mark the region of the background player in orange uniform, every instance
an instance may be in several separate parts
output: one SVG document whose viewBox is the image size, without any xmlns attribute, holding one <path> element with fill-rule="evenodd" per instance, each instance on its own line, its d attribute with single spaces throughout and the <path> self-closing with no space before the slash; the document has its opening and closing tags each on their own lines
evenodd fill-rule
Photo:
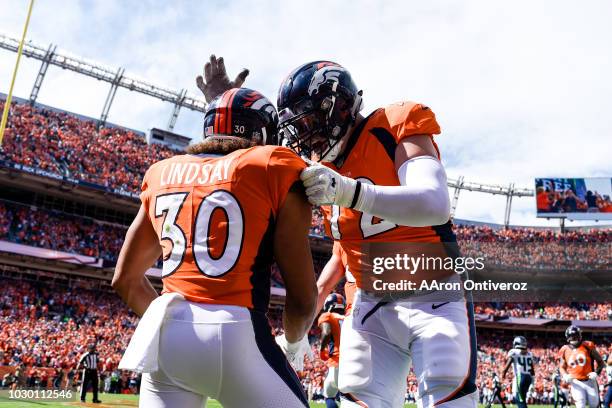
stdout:
<svg viewBox="0 0 612 408">
<path fill-rule="evenodd" d="M 335 242 L 332 249 L 332 255 L 321 272 L 317 281 L 318 296 L 317 301 L 317 311 L 322 308 L 327 297 L 332 291 L 343 277 L 345 278 L 344 290 L 346 306 L 345 311 L 345 316 L 351 312 L 354 297 L 356 290 L 356 283 L 355 278 L 350 271 L 347 265 L 347 255 L 338 242 Z"/>
<path fill-rule="evenodd" d="M 308 238 L 312 212 L 297 178 L 305 163 L 294 153 L 279 146 L 262 146 L 275 143 L 277 116 L 273 105 L 258 92 L 243 88 L 229 90 L 210 103 L 204 122 L 204 142 L 189 148 L 188 154 L 176 156 L 154 164 L 147 172 L 143 182 L 140 211 L 129 229 L 116 267 L 113 286 L 132 309 L 143 317 L 121 362 L 120 368 L 144 371 L 139 406 L 150 408 L 165 407 L 200 408 L 209 396 L 220 401 L 225 408 L 260 407 L 302 407 L 308 404 L 298 378 L 272 336 L 266 315 L 270 293 L 270 266 L 276 260 L 285 282 L 287 293 L 284 315 L 284 346 L 294 352 L 307 342 L 305 335 L 314 318 L 316 298 L 314 274 Z M 159 297 L 143 274 L 161 255 L 163 259 L 163 295 Z"/>
<path fill-rule="evenodd" d="M 580 328 L 572 325 L 566 329 L 565 335 L 568 344 L 564 345 L 559 351 L 560 365 L 560 372 L 564 381 L 571 385 L 571 394 L 577 408 L 584 408 L 587 404 L 592 408 L 598 407 L 600 402 L 599 395 L 599 390 L 597 379 L 604 366 L 603 359 L 592 342 L 588 341 L 583 341 Z"/>
<path fill-rule="evenodd" d="M 340 353 L 339 347 L 341 336 L 341 328 L 346 310 L 344 297 L 338 293 L 333 293 L 327 296 L 324 305 L 323 311 L 318 320 L 318 325 L 321 330 L 321 337 L 320 356 L 326 363 L 328 367 L 328 371 L 324 383 L 323 394 L 325 398 L 327 408 L 337 408 L 336 399 L 338 392 L 338 369 Z"/>
</svg>

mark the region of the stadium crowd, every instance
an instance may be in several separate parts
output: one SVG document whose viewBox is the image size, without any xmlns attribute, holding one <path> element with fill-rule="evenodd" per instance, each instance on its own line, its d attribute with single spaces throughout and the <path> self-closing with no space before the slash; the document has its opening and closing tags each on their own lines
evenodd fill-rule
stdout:
<svg viewBox="0 0 612 408">
<path fill-rule="evenodd" d="M 586 269 L 593 270 L 608 269 L 609 265 L 612 242 L 612 229 L 597 229 L 567 230 L 563 232 L 559 230 L 541 228 L 523 227 L 496 228 L 488 225 L 475 225 L 458 223 L 454 228 L 463 256 L 478 257 L 484 257 L 486 265 L 500 266 L 525 269 L 581 270 Z"/>
<path fill-rule="evenodd" d="M 85 350 L 88 344 L 96 344 L 102 359 L 101 363 L 102 375 L 111 378 L 132 335 L 138 318 L 126 308 L 122 301 L 113 293 L 87 289 L 86 284 L 69 288 L 61 285 L 6 279 L 0 297 L 0 366 L 20 367 L 23 376 L 22 381 L 29 385 L 40 384 L 44 387 L 50 379 L 54 385 L 60 384 L 63 386 L 75 380 L 77 359 Z M 47 369 L 54 369 L 54 375 L 50 375 Z M 129 373 L 121 373 L 125 377 Z"/>
<path fill-rule="evenodd" d="M 27 104 L 12 103 L 7 127 L 0 156 L 0 160 L 4 160 L 117 190 L 139 193 L 143 175 L 150 165 L 155 162 L 176 154 L 172 149 L 160 144 L 147 144 L 144 138 L 132 131 L 117 127 L 103 127 L 98 130 L 96 121 L 82 119 L 76 116 L 63 112 L 31 106 Z M 4 107 L 4 101 L 0 101 L 0 106 Z"/>
<path fill-rule="evenodd" d="M 132 373 L 117 371 L 117 365 L 138 321 L 137 317 L 127 309 L 114 293 L 103 290 L 93 290 L 93 281 L 84 280 L 70 287 L 58 284 L 9 279 L 5 279 L 4 289 L 0 299 L 0 365 L 16 368 L 17 374 L 6 374 L 4 380 L 20 377 L 24 384 L 43 387 L 64 386 L 77 380 L 76 363 L 88 344 L 96 344 L 101 358 L 100 366 L 102 383 L 107 392 L 133 392 L 137 379 Z M 531 397 L 534 402 L 545 403 L 552 388 L 551 376 L 556 367 L 557 352 L 565 339 L 560 332 L 557 337 L 538 337 L 538 333 L 528 337 L 529 347 L 536 360 L 536 378 Z M 491 372 L 500 368 L 512 343 L 512 335 L 499 333 L 479 337 L 479 360 L 478 377 L 480 388 L 488 387 Z M 327 368 L 324 362 L 317 357 L 319 345 L 319 329 L 314 325 L 308 334 L 315 354 L 315 360 L 306 362 L 304 371 L 299 373 L 312 398 L 316 399 L 321 396 Z M 280 309 L 271 309 L 268 315 L 274 335 L 281 333 L 282 314 Z M 407 398 L 413 400 L 416 394 L 416 380 L 412 374 L 407 380 Z M 608 344 L 600 347 L 601 355 L 609 355 L 612 351 Z M 590 308 L 606 308 L 608 305 L 591 305 Z M 510 384 L 510 378 L 506 378 L 506 384 Z"/>
<path fill-rule="evenodd" d="M 576 269 L 585 268 L 598 269 L 607 268 L 609 264 L 609 256 L 612 243 L 612 229 L 569 230 L 562 233 L 558 231 L 525 227 L 514 227 L 506 229 L 493 228 L 486 225 L 468 225 L 458 224 L 455 228 L 459 244 L 465 256 L 484 257 L 486 264 L 491 265 L 517 268 Z M 62 213 L 58 211 L 51 211 L 0 200 L 0 239 L 40 247 L 103 258 L 111 261 L 115 261 L 126 232 L 127 226 L 105 223 L 90 219 Z M 321 236 L 323 229 L 321 225 L 322 216 L 319 210 L 314 209 L 311 235 Z"/>
<path fill-rule="evenodd" d="M 95 221 L 89 218 L 77 217 L 59 212 L 38 209 L 34 207 L 24 206 L 8 202 L 0 201 L 0 239 L 22 244 L 38 247 L 85 255 L 114 261 L 119 253 L 127 228 L 122 226 Z"/>
<path fill-rule="evenodd" d="M 0 365 L 17 368 L 14 380 L 42 386 L 70 383 L 76 379 L 76 361 L 88 344 L 95 343 L 101 358 L 101 371 L 106 389 L 121 392 L 135 382 L 134 375 L 117 371 L 117 365 L 138 321 L 137 317 L 129 312 L 114 293 L 90 289 L 7 279 L 0 297 Z M 112 127 L 98 128 L 95 122 L 62 112 L 14 103 L 0 156 L 0 160 L 23 165 L 117 190 L 138 193 L 144 172 L 150 164 L 177 153 L 165 146 L 146 143 L 143 137 L 129 130 Z M 487 262 L 510 267 L 566 269 L 589 267 L 608 267 L 612 233 L 611 229 L 559 230 L 518 227 L 502 229 L 484 225 L 459 224 L 454 227 L 465 256 L 484 256 Z M 0 239 L 23 244 L 102 258 L 111 262 L 116 261 L 127 227 L 0 200 Z M 572 319 L 610 319 L 609 305 L 594 303 L 565 304 L 517 303 L 482 303 L 476 305 L 476 313 L 499 316 Z M 558 338 L 530 338 L 530 348 L 537 360 L 536 382 L 531 396 L 534 402 L 546 402 L 551 388 L 550 377 L 556 365 L 556 356 L 563 339 L 560 334 Z M 484 389 L 493 370 L 498 370 L 512 341 L 508 335 L 481 336 L 479 343 L 479 378 Z M 321 396 L 327 368 L 322 360 L 307 361 L 301 376 L 312 397 Z M 311 235 L 324 236 L 323 217 L 319 209 L 313 211 Z M 280 312 L 274 309 L 269 315 L 273 332 L 278 333 L 282 325 Z M 416 390 L 415 377 L 409 376 L 406 394 L 414 400 Z M 318 348 L 318 329 L 314 326 L 309 333 L 314 350 Z M 279 271 L 274 267 L 272 276 L 273 286 L 282 287 Z M 609 354 L 611 350 L 601 349 L 602 354 Z M 2 379 L 10 381 L 12 373 Z M 323 263 L 316 262 L 318 271 Z"/>
<path fill-rule="evenodd" d="M 582 303 L 578 302 L 564 303 L 559 303 L 527 302 L 521 303 L 499 302 L 491 302 L 487 303 L 479 303 L 475 304 L 475 313 L 490 315 L 498 317 L 515 317 L 545 319 L 582 320 L 612 320 L 612 310 L 608 304 L 602 303 Z"/>
</svg>

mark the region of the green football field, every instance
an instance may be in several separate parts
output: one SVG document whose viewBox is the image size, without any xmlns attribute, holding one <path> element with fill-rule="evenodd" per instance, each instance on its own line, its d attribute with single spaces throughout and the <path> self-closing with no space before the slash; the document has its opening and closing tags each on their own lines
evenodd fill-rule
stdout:
<svg viewBox="0 0 612 408">
<path fill-rule="evenodd" d="M 100 398 L 103 402 L 100 404 L 73 402 L 34 402 L 12 401 L 0 400 L 0 408 L 38 408 L 42 407 L 47 408 L 74 407 L 116 408 L 135 407 L 138 405 L 138 397 L 133 395 L 123 395 L 101 394 Z M 223 406 L 217 402 L 213 400 L 208 402 L 206 408 L 220 408 Z M 311 407 L 324 408 L 325 403 L 311 403 Z M 533 405 L 529 407 L 537 408 L 546 407 L 545 405 Z M 408 404 L 404 407 L 414 408 L 416 405 Z M 88 401 L 91 401 L 91 393 L 88 393 Z M 497 408 L 501 405 L 494 405 Z M 508 405 L 508 407 L 513 407 L 513 405 Z"/>
</svg>

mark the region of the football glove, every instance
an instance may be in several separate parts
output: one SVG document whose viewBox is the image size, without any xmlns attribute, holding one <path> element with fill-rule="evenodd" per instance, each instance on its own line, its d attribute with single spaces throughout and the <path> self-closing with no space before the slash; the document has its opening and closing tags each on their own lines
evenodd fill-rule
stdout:
<svg viewBox="0 0 612 408">
<path fill-rule="evenodd" d="M 312 360 L 314 356 L 306 335 L 299 341 L 294 343 L 289 343 L 286 339 L 284 334 L 275 337 L 277 345 L 278 344 L 290 363 L 296 371 L 302 371 L 304 367 L 304 356 L 307 355 Z"/>
<path fill-rule="evenodd" d="M 589 372 L 588 375 L 587 375 L 590 380 L 594 380 L 598 378 L 598 374 L 594 372 Z"/>
<path fill-rule="evenodd" d="M 567 383 L 571 383 L 573 379 L 573 376 L 570 374 L 564 374 L 563 377 L 563 381 Z"/>
<path fill-rule="evenodd" d="M 343 176 L 331 169 L 319 163 L 306 159 L 304 160 L 310 165 L 301 172 L 300 177 L 304 185 L 309 202 L 314 205 L 330 205 L 335 204 L 341 207 L 346 207 L 351 208 L 355 203 L 354 197 L 357 189 L 360 184 L 359 182 L 351 178 Z"/>
<path fill-rule="evenodd" d="M 250 71 L 245 68 L 237 75 L 234 81 L 230 81 L 225 68 L 223 57 L 217 59 L 215 55 L 210 55 L 210 61 L 205 64 L 204 69 L 204 79 L 201 75 L 196 77 L 196 84 L 205 96 L 206 102 L 210 103 L 214 98 L 226 91 L 233 88 L 237 88 L 241 87 Z"/>
</svg>

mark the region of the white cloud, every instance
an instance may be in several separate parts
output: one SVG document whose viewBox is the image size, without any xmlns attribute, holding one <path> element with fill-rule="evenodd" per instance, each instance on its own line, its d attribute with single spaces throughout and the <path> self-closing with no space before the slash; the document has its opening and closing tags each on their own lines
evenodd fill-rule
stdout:
<svg viewBox="0 0 612 408">
<path fill-rule="evenodd" d="M 530 188 L 535 176 L 570 176 L 611 175 L 610 146 L 612 99 L 612 59 L 609 52 L 611 3 L 605 0 L 592 1 L 580 4 L 568 1 L 518 1 L 510 3 L 483 1 L 334 1 L 288 2 L 267 0 L 257 1 L 125 2 L 117 0 L 80 2 L 40 0 L 36 3 L 28 38 L 44 45 L 52 41 L 65 50 L 114 67 L 124 66 L 129 74 L 198 94 L 193 80 L 211 51 L 224 56 L 231 74 L 244 66 L 252 69 L 247 84 L 274 99 L 281 80 L 293 67 L 312 59 L 333 59 L 348 67 L 365 93 L 366 111 L 397 100 L 407 99 L 425 102 L 435 111 L 444 130 L 438 139 L 450 177 L 462 176 L 475 181 L 504 184 L 513 182 Z M 51 68 L 41 91 L 39 101 L 90 115 L 99 116 L 109 86 Z M 120 89 L 108 120 L 142 130 L 167 124 L 172 106 Z M 463 192 L 456 216 L 502 222 L 504 203 L 493 197 Z M 0 9 L 12 11 L 0 16 L 1 29 L 19 36 L 25 15 L 26 1 L 0 0 Z M 39 64 L 24 58 L 15 94 L 28 97 Z M 175 130 L 191 136 L 201 134 L 201 114 L 182 112 Z M 512 220 L 535 224 L 532 199 L 519 199 Z M 15 55 L 0 51 L 0 90 L 6 91 Z"/>
</svg>

